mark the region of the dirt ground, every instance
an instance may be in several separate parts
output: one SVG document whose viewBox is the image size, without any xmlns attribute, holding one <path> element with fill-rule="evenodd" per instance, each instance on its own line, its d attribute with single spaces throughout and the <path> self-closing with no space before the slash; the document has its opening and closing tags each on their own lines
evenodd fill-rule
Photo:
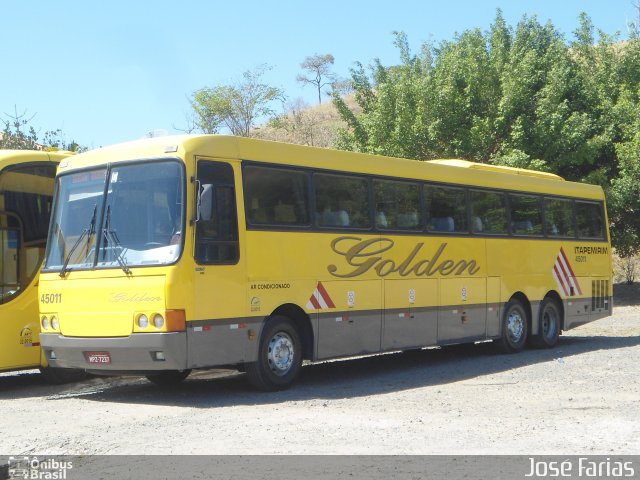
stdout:
<svg viewBox="0 0 640 480">
<path fill-rule="evenodd" d="M 182 386 L 162 390 L 141 378 L 93 378 L 75 385 L 47 386 L 35 371 L 0 374 L 1 450 L 5 455 L 174 454 L 585 454 L 589 455 L 638 454 L 640 450 L 640 307 L 630 305 L 637 292 L 624 291 L 612 316 L 565 333 L 556 348 L 549 350 L 528 350 L 516 355 L 498 355 L 490 343 L 434 349 L 310 365 L 304 368 L 299 382 L 291 390 L 275 393 L 253 392 L 242 374 L 214 371 L 194 373 Z"/>
</svg>

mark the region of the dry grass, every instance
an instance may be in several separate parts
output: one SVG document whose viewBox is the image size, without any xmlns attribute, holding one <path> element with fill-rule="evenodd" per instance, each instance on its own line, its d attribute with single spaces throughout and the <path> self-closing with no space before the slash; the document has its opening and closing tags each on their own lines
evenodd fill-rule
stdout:
<svg viewBox="0 0 640 480">
<path fill-rule="evenodd" d="M 299 100 L 289 105 L 287 113 L 276 120 L 255 129 L 252 133 L 253 137 L 263 139 L 312 146 L 329 148 L 335 145 L 339 128 L 346 128 L 346 124 L 340 117 L 334 105 L 329 99 L 318 105 L 310 106 Z M 352 110 L 357 111 L 355 100 L 352 95 L 345 98 L 346 103 Z"/>
</svg>

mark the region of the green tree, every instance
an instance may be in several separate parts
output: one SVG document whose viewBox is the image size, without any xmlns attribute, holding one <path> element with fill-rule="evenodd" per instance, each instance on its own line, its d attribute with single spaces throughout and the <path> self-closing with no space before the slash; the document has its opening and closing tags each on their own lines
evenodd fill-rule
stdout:
<svg viewBox="0 0 640 480">
<path fill-rule="evenodd" d="M 636 21 L 630 30 L 629 40 L 623 42 L 596 29 L 586 14 L 580 14 L 577 27 L 569 41 L 550 23 L 540 24 L 536 17 L 525 17 L 513 28 L 508 26 L 499 9 L 489 31 L 468 30 L 436 46 L 425 44 L 418 55 L 411 55 L 406 35 L 395 32 L 394 42 L 400 58 L 396 65 L 384 66 L 376 59 L 367 70 L 358 62 L 351 71 L 351 82 L 357 107 L 351 110 L 343 99 L 334 93 L 334 103 L 347 127 L 339 132 L 336 147 L 345 149 L 420 159 L 455 156 L 470 160 L 554 172 L 569 180 L 600 184 L 608 193 L 613 242 L 620 252 L 630 255 L 640 250 L 640 208 L 640 118 L 640 21 Z"/>
<path fill-rule="evenodd" d="M 261 65 L 252 70 L 245 71 L 242 75 L 242 79 L 230 85 L 219 85 L 211 87 L 203 87 L 192 94 L 190 100 L 193 118 L 190 130 L 195 130 L 205 133 L 216 133 L 224 126 L 234 135 L 247 137 L 251 135 L 251 131 L 258 119 L 275 115 L 275 111 L 272 107 L 273 102 L 284 99 L 284 94 L 282 90 L 264 83 L 261 78 L 271 68 L 266 65 Z"/>
<path fill-rule="evenodd" d="M 351 111 L 342 98 L 334 93 L 334 104 L 349 128 L 339 131 L 338 147 L 351 150 L 413 158 L 427 158 L 433 155 L 429 144 L 428 131 L 430 111 L 430 88 L 432 64 L 432 48 L 429 44 L 424 45 L 420 55 L 412 56 L 405 33 L 395 31 L 395 44 L 399 51 L 401 63 L 393 67 L 384 67 L 377 58 L 370 68 L 371 76 L 367 74 L 362 64 L 358 63 L 351 71 L 352 77 L 351 81 L 355 99 L 361 111 L 358 115 Z"/>
</svg>

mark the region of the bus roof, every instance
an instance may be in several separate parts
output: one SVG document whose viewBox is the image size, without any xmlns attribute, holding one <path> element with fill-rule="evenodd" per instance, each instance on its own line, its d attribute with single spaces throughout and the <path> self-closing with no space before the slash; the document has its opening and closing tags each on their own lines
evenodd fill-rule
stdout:
<svg viewBox="0 0 640 480">
<path fill-rule="evenodd" d="M 53 168 L 63 159 L 73 154 L 72 152 L 60 151 L 53 152 L 33 150 L 0 150 L 0 193 L 8 191 L 38 194 L 47 191 L 53 191 L 53 178 L 45 176 L 30 175 L 16 171 L 10 167 L 22 164 L 28 164 L 39 163 L 48 164 Z"/>
<path fill-rule="evenodd" d="M 600 186 L 567 181 L 556 175 L 544 172 L 475 163 L 457 159 L 421 161 L 313 147 L 240 137 L 220 135 L 178 135 L 144 139 L 114 145 L 94 150 L 71 157 L 61 167 L 61 172 L 114 162 L 142 159 L 174 158 L 179 157 L 189 161 L 193 156 L 245 160 L 294 166 L 409 179 L 520 191 L 525 191 L 596 199 L 600 200 L 605 197 Z"/>
<path fill-rule="evenodd" d="M 30 150 L 20 150 L 0 149 L 0 171 L 10 165 L 33 162 L 46 161 L 59 163 L 62 159 L 74 154 L 73 152 L 63 151 L 52 151 Z"/>
</svg>

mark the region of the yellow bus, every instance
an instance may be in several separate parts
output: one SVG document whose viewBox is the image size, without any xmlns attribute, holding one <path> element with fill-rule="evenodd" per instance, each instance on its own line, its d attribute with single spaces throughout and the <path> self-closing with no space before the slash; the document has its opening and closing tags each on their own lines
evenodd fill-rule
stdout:
<svg viewBox="0 0 640 480">
<path fill-rule="evenodd" d="M 53 194 L 57 163 L 71 154 L 66 152 L 25 151 L 19 150 L 0 150 L 0 367 L 0 371 L 41 368 L 50 381 L 63 381 L 67 372 L 48 368 L 39 343 L 40 324 L 38 311 L 37 288 L 38 272 L 43 261 Z"/>
<path fill-rule="evenodd" d="M 179 382 L 193 369 L 230 365 L 245 371 L 252 384 L 265 390 L 286 388 L 295 380 L 304 362 L 493 339 L 505 352 L 518 352 L 528 343 L 538 347 L 553 347 L 560 332 L 611 314 L 612 265 L 604 195 L 600 187 L 570 182 L 551 174 L 450 160 L 424 162 L 224 136 L 156 137 L 96 150 L 67 159 L 60 165 L 46 257 L 40 280 L 41 341 L 51 366 L 81 368 L 100 374 L 141 373 L 157 384 Z"/>
</svg>

